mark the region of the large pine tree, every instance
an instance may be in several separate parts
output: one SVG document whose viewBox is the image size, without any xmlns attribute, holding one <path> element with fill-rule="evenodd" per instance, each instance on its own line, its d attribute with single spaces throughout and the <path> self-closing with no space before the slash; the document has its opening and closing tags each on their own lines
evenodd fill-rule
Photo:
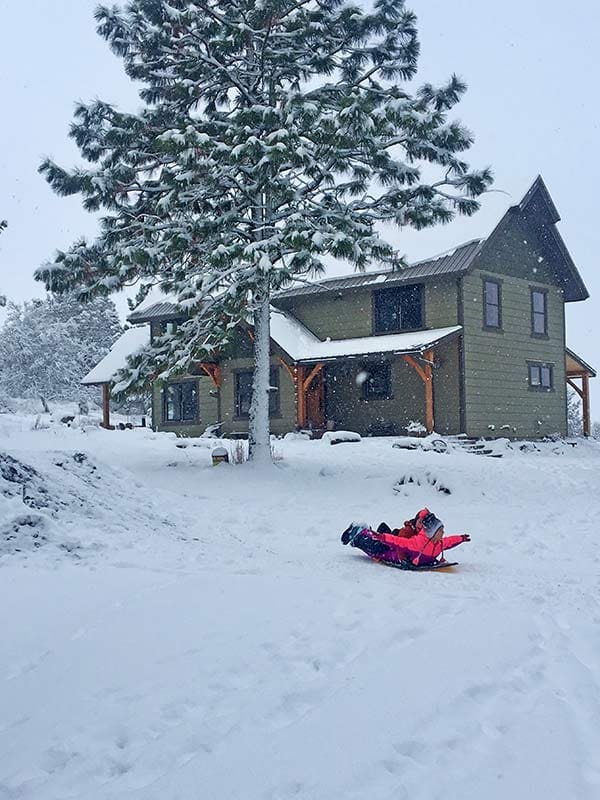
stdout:
<svg viewBox="0 0 600 800">
<path fill-rule="evenodd" d="M 77 108 L 71 132 L 90 168 L 67 171 L 47 159 L 40 168 L 56 192 L 63 195 L 82 194 L 85 209 L 105 212 L 96 242 L 80 241 L 36 273 L 54 291 L 75 290 L 83 297 L 104 295 L 137 282 L 144 290 L 155 283 L 176 294 L 189 319 L 174 335 L 157 341 L 127 378 L 138 386 L 152 375 L 167 378 L 223 345 L 229 330 L 242 319 L 252 317 L 255 334 L 255 378 L 250 420 L 251 456 L 269 458 L 269 294 L 292 279 L 318 275 L 325 254 L 347 260 L 361 270 L 372 260 L 394 260 L 394 250 L 380 237 L 378 222 L 423 228 L 478 210 L 477 198 L 491 183 L 490 171 L 472 171 L 462 157 L 473 141 L 470 132 L 447 116 L 466 88 L 456 76 L 440 89 L 427 84 L 412 92 L 409 82 L 416 75 L 419 47 L 415 17 L 402 0 L 375 0 L 371 12 L 343 0 L 131 0 L 124 9 L 100 7 L 96 13 L 99 31 L 122 61 L 130 78 L 141 84 L 142 111 L 129 115 L 100 100 Z"/>
</svg>

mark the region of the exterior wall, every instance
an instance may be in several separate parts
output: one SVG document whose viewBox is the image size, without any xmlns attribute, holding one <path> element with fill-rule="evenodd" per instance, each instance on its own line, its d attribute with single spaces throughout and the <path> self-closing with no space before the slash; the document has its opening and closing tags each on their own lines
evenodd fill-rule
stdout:
<svg viewBox="0 0 600 800">
<path fill-rule="evenodd" d="M 460 404 L 461 400 L 460 383 L 460 339 L 455 339 L 447 343 L 440 345 L 436 350 L 436 360 L 438 365 L 434 372 L 434 424 L 436 432 L 445 435 L 461 433 Z"/>
<path fill-rule="evenodd" d="M 373 335 L 373 311 L 372 292 L 382 288 L 381 283 L 369 288 L 343 292 L 329 292 L 323 295 L 315 295 L 282 301 L 280 305 L 291 313 L 319 338 L 344 339 L 366 337 Z M 427 328 L 447 327 L 458 324 L 457 284 L 454 278 L 441 277 L 421 282 L 425 284 L 425 323 Z"/>
<path fill-rule="evenodd" d="M 198 382 L 199 414 L 198 419 L 194 422 L 177 423 L 169 422 L 163 422 L 163 415 L 162 388 L 159 383 L 155 383 L 153 389 L 153 402 L 152 406 L 153 416 L 153 430 L 173 432 L 182 437 L 197 437 L 203 433 L 206 427 L 218 421 L 219 417 L 219 399 L 214 393 L 215 388 L 209 376 L 198 377 L 194 376 L 184 376 L 176 379 L 177 382 L 184 381 L 194 381 Z"/>
<path fill-rule="evenodd" d="M 335 422 L 337 428 L 346 428 L 357 432 L 362 435 L 405 434 L 408 423 L 414 421 L 425 423 L 424 385 L 417 372 L 400 357 L 387 359 L 391 362 L 392 384 L 392 396 L 388 399 L 363 400 L 361 387 L 357 383 L 357 376 L 369 361 L 357 359 L 343 363 L 331 364 L 326 365 L 326 418 Z"/>
<path fill-rule="evenodd" d="M 225 361 L 221 365 L 222 384 L 220 393 L 221 403 L 221 419 L 223 424 L 221 430 L 225 435 L 247 434 L 249 423 L 248 418 L 239 418 L 235 416 L 235 375 L 237 371 L 253 369 L 254 360 L 250 358 L 236 358 Z M 291 376 L 276 356 L 271 356 L 271 366 L 279 369 L 279 414 L 271 417 L 271 432 L 276 435 L 282 435 L 295 429 L 297 421 L 297 413 L 295 389 Z"/>
<path fill-rule="evenodd" d="M 566 435 L 566 393 L 564 303 L 562 290 L 555 285 L 514 277 L 514 264 L 498 268 L 495 261 L 488 257 L 481 267 L 463 278 L 465 392 L 465 411 L 466 433 L 470 436 L 521 438 L 535 438 L 554 433 Z M 502 283 L 502 332 L 485 330 L 483 324 L 483 276 L 497 277 Z M 532 286 L 548 289 L 548 338 L 540 338 L 531 335 L 530 290 Z M 528 361 L 551 363 L 554 369 L 554 389 L 546 392 L 530 390 L 528 382 Z M 532 273 L 537 280 L 540 273 Z M 502 275 L 511 275 L 503 280 Z"/>
</svg>

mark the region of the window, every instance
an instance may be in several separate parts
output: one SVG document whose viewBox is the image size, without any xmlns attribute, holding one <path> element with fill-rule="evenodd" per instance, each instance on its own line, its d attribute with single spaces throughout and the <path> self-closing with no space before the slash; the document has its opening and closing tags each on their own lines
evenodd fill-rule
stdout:
<svg viewBox="0 0 600 800">
<path fill-rule="evenodd" d="M 163 422 L 180 422 L 197 421 L 198 417 L 198 386 L 197 381 L 189 381 L 168 384 L 163 393 Z"/>
<path fill-rule="evenodd" d="M 368 364 L 364 366 L 362 372 L 366 377 L 362 385 L 364 400 L 386 399 L 391 397 L 391 365 L 385 362 Z"/>
<path fill-rule="evenodd" d="M 548 304 L 547 300 L 548 296 L 547 290 L 531 289 L 531 330 L 533 335 L 540 336 L 547 336 L 548 332 Z"/>
<path fill-rule="evenodd" d="M 374 292 L 374 333 L 392 333 L 404 330 L 414 330 L 424 327 L 423 302 L 423 285 L 413 285 L 382 290 Z"/>
<path fill-rule="evenodd" d="M 531 363 L 528 365 L 529 377 L 529 388 L 538 391 L 549 391 L 553 389 L 553 365 L 538 363 Z"/>
<path fill-rule="evenodd" d="M 498 281 L 485 280 L 483 293 L 484 307 L 484 327 L 488 329 L 500 330 L 502 326 L 501 295 L 501 285 Z"/>
<path fill-rule="evenodd" d="M 248 417 L 250 412 L 250 407 L 252 399 L 253 371 L 241 371 L 236 373 L 235 382 L 235 404 L 237 417 Z M 275 416 L 279 414 L 279 368 L 271 368 L 270 373 L 269 412 L 269 416 Z"/>
</svg>

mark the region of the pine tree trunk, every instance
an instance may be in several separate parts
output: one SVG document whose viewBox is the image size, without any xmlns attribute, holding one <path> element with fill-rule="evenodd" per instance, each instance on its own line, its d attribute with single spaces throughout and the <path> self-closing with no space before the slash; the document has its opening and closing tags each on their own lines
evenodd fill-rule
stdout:
<svg viewBox="0 0 600 800">
<path fill-rule="evenodd" d="M 272 460 L 270 444 L 269 406 L 270 382 L 270 301 L 268 289 L 265 289 L 257 299 L 257 303 L 254 313 L 254 352 L 255 362 L 252 400 L 250 410 L 249 433 L 249 459 L 257 463 L 270 463 Z"/>
</svg>

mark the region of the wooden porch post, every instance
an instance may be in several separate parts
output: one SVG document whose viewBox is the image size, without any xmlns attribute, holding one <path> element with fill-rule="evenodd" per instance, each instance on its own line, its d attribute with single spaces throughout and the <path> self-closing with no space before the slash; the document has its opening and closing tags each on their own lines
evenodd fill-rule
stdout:
<svg viewBox="0 0 600 800">
<path fill-rule="evenodd" d="M 433 433 L 435 425 L 434 412 L 433 387 L 433 376 L 432 365 L 434 358 L 434 350 L 429 350 L 422 353 L 427 362 L 422 367 L 411 355 L 404 355 L 404 359 L 410 366 L 414 368 L 424 383 L 425 397 L 425 410 L 426 426 L 428 433 Z"/>
<path fill-rule="evenodd" d="M 302 428 L 306 427 L 306 395 L 304 387 L 305 375 L 306 369 L 302 366 L 297 366 L 296 382 L 297 400 L 297 416 L 298 426 Z"/>
<path fill-rule="evenodd" d="M 110 420 L 110 383 L 103 383 L 102 386 L 103 414 L 103 421 L 102 426 L 106 429 L 111 429 Z"/>
<path fill-rule="evenodd" d="M 583 432 L 585 437 L 589 437 L 591 434 L 591 419 L 590 406 L 589 383 L 589 375 L 585 372 L 582 376 L 582 386 L 583 394 L 582 392 L 583 410 Z"/>
<path fill-rule="evenodd" d="M 307 394 L 314 379 L 323 369 L 325 365 L 322 361 L 314 366 L 309 373 L 309 367 L 297 366 L 297 378 L 296 382 L 297 392 L 298 414 L 298 424 L 301 428 L 306 427 L 308 422 L 307 417 Z"/>
<path fill-rule="evenodd" d="M 588 437 L 591 435 L 591 414 L 590 405 L 589 382 L 589 374 L 584 372 L 575 374 L 577 373 L 567 373 L 567 384 L 575 391 L 582 401 L 583 436 Z M 575 378 L 581 378 L 581 388 L 574 382 Z"/>
</svg>

